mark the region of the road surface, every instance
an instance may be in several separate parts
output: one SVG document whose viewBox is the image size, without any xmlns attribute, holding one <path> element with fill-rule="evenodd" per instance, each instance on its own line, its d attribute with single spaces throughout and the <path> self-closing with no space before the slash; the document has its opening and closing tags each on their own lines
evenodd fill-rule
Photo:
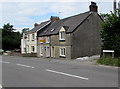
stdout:
<svg viewBox="0 0 120 89">
<path fill-rule="evenodd" d="M 56 59 L 49 59 L 51 60 L 39 58 L 25 57 L 4 56 L 3 55 L 2 59 L 2 61 L 0 61 L 0 65 L 2 65 L 2 86 L 7 87 L 118 87 L 118 68 L 114 67 L 109 67 L 94 65 L 84 63 L 77 61 L 77 63 L 69 63 L 69 59 L 68 62 L 67 62 L 51 61 Z M 62 61 L 61 59 L 60 61 Z"/>
</svg>

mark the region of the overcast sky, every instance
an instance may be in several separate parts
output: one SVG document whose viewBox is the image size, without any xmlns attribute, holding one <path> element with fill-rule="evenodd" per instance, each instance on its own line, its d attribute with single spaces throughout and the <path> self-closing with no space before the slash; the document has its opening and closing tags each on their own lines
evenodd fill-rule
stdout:
<svg viewBox="0 0 120 89">
<path fill-rule="evenodd" d="M 89 11 L 89 7 L 91 0 L 5 0 L 1 0 L 0 3 L 0 27 L 1 27 L 5 24 L 9 23 L 15 26 L 13 27 L 15 28 L 21 32 L 23 28 L 28 28 L 32 29 L 34 23 L 39 23 L 43 21 L 50 20 L 48 19 L 52 16 L 60 16 L 58 17 L 63 18 L 71 16 L 88 11 Z M 97 2 L 98 8 L 98 13 L 110 13 L 110 11 L 113 11 L 113 0 L 92 0 L 93 1 Z M 120 1 L 120 0 L 117 0 L 117 2 Z"/>
</svg>

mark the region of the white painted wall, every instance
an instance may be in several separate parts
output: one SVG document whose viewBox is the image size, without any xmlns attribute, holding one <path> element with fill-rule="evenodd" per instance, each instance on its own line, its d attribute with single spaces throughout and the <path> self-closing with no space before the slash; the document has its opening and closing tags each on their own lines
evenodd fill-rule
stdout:
<svg viewBox="0 0 120 89">
<path fill-rule="evenodd" d="M 27 53 L 31 53 L 32 51 L 31 46 L 34 46 L 34 53 L 37 53 L 37 32 L 33 33 L 31 33 L 27 34 L 27 39 L 24 39 L 25 34 L 23 34 L 23 36 L 21 40 L 21 53 L 24 54 L 25 52 L 24 48 L 26 47 Z M 35 37 L 34 41 L 32 38 L 32 34 L 34 34 L 34 39 Z M 29 34 L 29 38 L 28 40 L 28 36 Z"/>
<path fill-rule="evenodd" d="M 24 38 L 25 34 L 23 32 L 23 36 L 21 40 L 21 53 L 24 54 L 25 52 L 24 47 L 25 49 L 25 39 Z"/>
<path fill-rule="evenodd" d="M 26 34 L 29 35 L 29 40 L 27 37 L 27 53 L 31 53 L 32 51 L 31 46 L 34 46 L 34 50 L 35 48 L 34 53 L 37 53 L 37 33 L 29 33 L 31 34 Z M 34 34 L 34 39 L 35 37 L 34 41 L 32 38 L 32 34 Z"/>
</svg>

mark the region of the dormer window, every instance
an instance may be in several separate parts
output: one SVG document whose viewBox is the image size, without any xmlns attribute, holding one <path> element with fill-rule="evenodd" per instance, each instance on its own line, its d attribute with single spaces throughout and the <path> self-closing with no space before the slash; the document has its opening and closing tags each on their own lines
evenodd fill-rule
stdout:
<svg viewBox="0 0 120 89">
<path fill-rule="evenodd" d="M 60 40 L 64 41 L 65 39 L 65 29 L 62 27 L 59 32 L 59 40 Z"/>
<path fill-rule="evenodd" d="M 43 32 L 46 33 L 48 31 L 46 30 Z"/>
<path fill-rule="evenodd" d="M 58 40 L 65 40 L 65 31 L 60 31 L 62 32 L 59 32 L 60 39 Z"/>
<path fill-rule="evenodd" d="M 54 29 L 51 29 L 51 33 L 52 32 L 56 29 L 52 28 Z"/>
</svg>

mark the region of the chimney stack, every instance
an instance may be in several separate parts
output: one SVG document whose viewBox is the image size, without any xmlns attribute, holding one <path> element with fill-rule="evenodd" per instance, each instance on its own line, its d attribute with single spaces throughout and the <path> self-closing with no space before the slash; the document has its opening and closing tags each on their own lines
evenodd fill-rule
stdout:
<svg viewBox="0 0 120 89">
<path fill-rule="evenodd" d="M 91 5 L 89 6 L 90 12 L 98 12 L 98 7 L 95 2 L 91 2 Z"/>
<path fill-rule="evenodd" d="M 57 20 L 59 20 L 59 17 L 51 16 L 50 20 L 52 21 Z"/>
<path fill-rule="evenodd" d="M 38 26 L 40 25 L 36 23 L 35 22 L 34 27 Z"/>
</svg>

